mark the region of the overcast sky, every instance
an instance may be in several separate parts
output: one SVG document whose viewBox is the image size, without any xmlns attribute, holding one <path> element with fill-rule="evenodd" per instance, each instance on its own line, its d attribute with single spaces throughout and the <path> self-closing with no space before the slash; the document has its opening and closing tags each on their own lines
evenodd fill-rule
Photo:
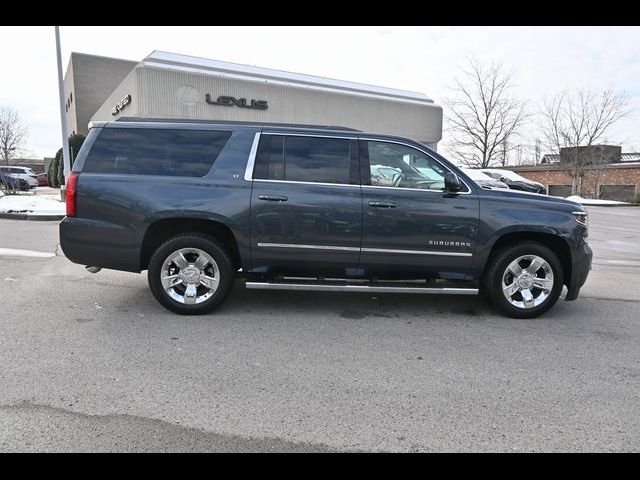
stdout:
<svg viewBox="0 0 640 480">
<path fill-rule="evenodd" d="M 602 89 L 612 86 L 631 95 L 634 113 L 617 125 L 610 140 L 623 144 L 623 151 L 640 151 L 640 28 L 635 27 L 254 27 L 60 27 L 64 70 L 72 51 L 136 60 L 140 60 L 154 50 L 159 50 L 423 92 L 440 104 L 464 60 L 471 55 L 484 62 L 500 61 L 513 72 L 518 93 L 530 99 L 533 104 L 565 88 L 586 87 Z M 54 27 L 1 27 L 0 33 L 3 73 L 0 77 L 0 105 L 17 109 L 30 132 L 28 146 L 33 156 L 51 156 L 61 146 Z"/>
</svg>

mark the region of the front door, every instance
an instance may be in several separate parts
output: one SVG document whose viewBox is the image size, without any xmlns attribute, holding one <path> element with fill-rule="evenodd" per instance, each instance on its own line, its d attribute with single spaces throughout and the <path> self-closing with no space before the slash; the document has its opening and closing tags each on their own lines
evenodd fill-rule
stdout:
<svg viewBox="0 0 640 480">
<path fill-rule="evenodd" d="M 463 183 L 464 191 L 457 194 L 449 194 L 444 191 L 444 176 L 449 169 L 431 155 L 408 145 L 392 142 L 360 140 L 361 173 L 363 178 L 363 239 L 360 265 L 364 270 L 365 275 L 385 278 L 426 278 L 465 279 L 473 259 L 478 231 L 479 201 L 475 192 Z"/>
<path fill-rule="evenodd" d="M 348 276 L 354 274 L 358 263 L 362 226 L 362 205 L 357 158 L 358 154 L 357 140 L 347 137 L 323 137 L 262 133 L 255 161 L 251 205 L 251 237 L 252 273 L 281 274 L 296 276 Z"/>
</svg>

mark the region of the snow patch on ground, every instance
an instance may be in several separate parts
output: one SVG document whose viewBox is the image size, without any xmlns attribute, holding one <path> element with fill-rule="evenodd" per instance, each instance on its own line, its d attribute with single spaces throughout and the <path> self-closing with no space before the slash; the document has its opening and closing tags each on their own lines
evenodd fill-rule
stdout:
<svg viewBox="0 0 640 480">
<path fill-rule="evenodd" d="M 4 195 L 0 192 L 0 213 L 27 213 L 31 215 L 66 215 L 66 209 L 65 203 L 60 201 L 59 195 L 36 194 L 30 193 L 15 195 Z"/>
<path fill-rule="evenodd" d="M 623 202 L 610 200 L 590 199 L 585 199 L 579 196 L 576 195 L 572 196 L 566 197 L 566 199 L 572 201 L 585 205 L 627 205 L 627 202 Z"/>
<path fill-rule="evenodd" d="M 42 258 L 48 258 L 53 257 L 56 255 L 53 253 L 36 251 L 19 249 L 5 248 L 0 247 L 0 256 L 20 256 Z"/>
</svg>

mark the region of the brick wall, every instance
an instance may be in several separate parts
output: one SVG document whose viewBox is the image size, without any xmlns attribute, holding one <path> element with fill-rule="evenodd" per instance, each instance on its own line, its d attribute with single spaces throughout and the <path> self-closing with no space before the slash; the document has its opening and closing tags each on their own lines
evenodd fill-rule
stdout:
<svg viewBox="0 0 640 480">
<path fill-rule="evenodd" d="M 587 198 L 595 198 L 594 188 L 596 183 L 596 176 L 598 185 L 610 184 L 621 185 L 635 185 L 635 194 L 640 194 L 640 165 L 611 164 L 598 170 L 590 169 L 586 170 L 582 180 L 581 196 Z M 551 185 L 571 185 L 572 181 L 571 177 L 567 171 L 558 166 L 526 166 L 512 167 L 511 170 L 528 179 L 539 182 L 548 187 Z"/>
<path fill-rule="evenodd" d="M 44 172 L 44 159 L 13 159 L 10 165 L 32 168 L 36 174 Z"/>
</svg>

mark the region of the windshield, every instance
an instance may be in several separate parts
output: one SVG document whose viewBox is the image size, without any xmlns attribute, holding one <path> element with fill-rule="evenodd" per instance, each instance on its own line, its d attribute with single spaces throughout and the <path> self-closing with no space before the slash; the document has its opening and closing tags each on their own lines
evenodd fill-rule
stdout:
<svg viewBox="0 0 640 480">
<path fill-rule="evenodd" d="M 492 177 L 478 170 L 472 169 L 462 168 L 461 170 L 469 177 L 474 180 L 492 180 Z"/>
<path fill-rule="evenodd" d="M 488 175 L 493 178 L 499 180 L 501 176 L 509 180 L 518 181 L 522 181 L 531 182 L 531 181 L 521 176 L 514 172 L 508 170 L 496 169 L 489 170 L 482 170 L 482 172 Z"/>
</svg>

